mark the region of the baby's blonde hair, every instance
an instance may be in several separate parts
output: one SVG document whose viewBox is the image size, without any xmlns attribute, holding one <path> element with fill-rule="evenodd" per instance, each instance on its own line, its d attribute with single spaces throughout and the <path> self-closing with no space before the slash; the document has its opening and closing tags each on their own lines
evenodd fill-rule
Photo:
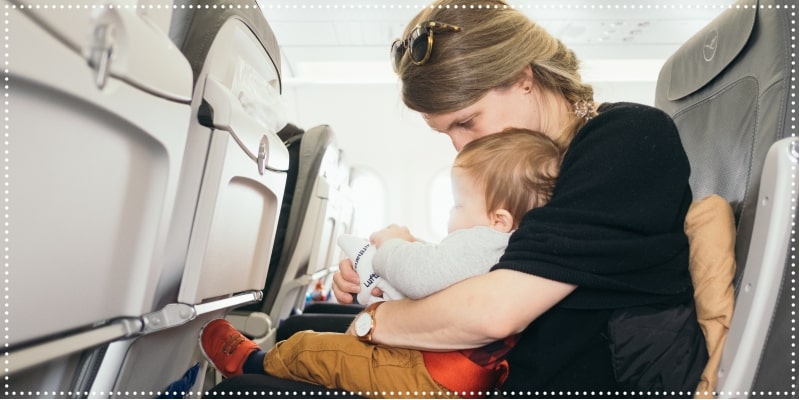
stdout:
<svg viewBox="0 0 800 400">
<path fill-rule="evenodd" d="M 414 65 L 407 56 L 402 57 L 397 72 L 402 82 L 402 97 L 405 104 L 413 110 L 428 114 L 437 114 L 457 111 L 476 102 L 492 89 L 508 88 L 522 79 L 526 67 L 531 68 L 535 85 L 542 90 L 564 97 L 569 104 L 594 104 L 592 87 L 582 82 L 578 69 L 579 62 L 573 51 L 523 14 L 501 0 L 439 0 L 419 13 L 408 25 L 404 33 L 405 39 L 416 25 L 428 21 L 436 21 L 459 26 L 461 32 L 435 32 L 431 58 L 423 65 Z M 559 132 L 557 140 L 561 146 L 568 144 L 587 119 L 573 114 L 571 121 Z"/>
<path fill-rule="evenodd" d="M 461 168 L 484 190 L 486 207 L 490 213 L 499 209 L 507 209 L 514 219 L 515 229 L 526 212 L 534 208 L 541 207 L 551 198 L 564 152 L 558 144 L 545 134 L 524 129 L 510 128 L 501 132 L 479 138 L 465 145 L 457 155 L 452 168 Z"/>
</svg>

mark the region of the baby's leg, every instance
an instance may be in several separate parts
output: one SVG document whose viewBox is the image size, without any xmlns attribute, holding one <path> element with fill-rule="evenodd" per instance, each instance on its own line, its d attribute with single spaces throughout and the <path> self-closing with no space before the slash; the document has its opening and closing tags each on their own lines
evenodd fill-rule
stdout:
<svg viewBox="0 0 800 400">
<path fill-rule="evenodd" d="M 309 331 L 301 331 L 286 340 L 278 343 L 264 358 L 264 369 L 269 375 L 321 385 L 331 389 L 339 389 L 371 397 L 407 397 L 415 395 L 440 397 L 447 396 L 447 391 L 429 376 L 420 352 L 412 350 L 378 346 L 362 342 L 355 336 L 336 333 L 320 333 Z"/>
</svg>

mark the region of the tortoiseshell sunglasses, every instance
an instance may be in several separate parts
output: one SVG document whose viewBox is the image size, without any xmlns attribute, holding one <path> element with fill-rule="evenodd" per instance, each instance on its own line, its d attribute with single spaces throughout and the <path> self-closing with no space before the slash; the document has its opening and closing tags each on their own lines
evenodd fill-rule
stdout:
<svg viewBox="0 0 800 400">
<path fill-rule="evenodd" d="M 411 31 L 406 40 L 396 39 L 391 46 L 391 54 L 392 64 L 395 72 L 397 72 L 400 62 L 405 54 L 408 53 L 412 62 L 416 65 L 423 65 L 428 61 L 431 55 L 434 37 L 434 32 L 460 32 L 461 28 L 457 26 L 434 21 L 428 21 L 418 25 Z"/>
</svg>

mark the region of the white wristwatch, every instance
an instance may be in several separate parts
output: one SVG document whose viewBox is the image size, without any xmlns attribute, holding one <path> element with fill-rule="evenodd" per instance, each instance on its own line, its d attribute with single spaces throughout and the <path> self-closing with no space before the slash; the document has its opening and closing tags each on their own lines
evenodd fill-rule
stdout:
<svg viewBox="0 0 800 400">
<path fill-rule="evenodd" d="M 360 340 L 367 342 L 371 342 L 373 333 L 376 325 L 375 318 L 375 312 L 378 306 L 385 302 L 383 301 L 379 301 L 369 305 L 366 309 L 357 315 L 355 319 L 355 331 Z"/>
</svg>

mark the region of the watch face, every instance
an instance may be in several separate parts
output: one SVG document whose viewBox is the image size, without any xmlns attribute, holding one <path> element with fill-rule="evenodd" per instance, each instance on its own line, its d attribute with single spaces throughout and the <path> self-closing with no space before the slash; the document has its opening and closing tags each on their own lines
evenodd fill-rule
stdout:
<svg viewBox="0 0 800 400">
<path fill-rule="evenodd" d="M 367 313 L 362 313 L 358 315 L 358 316 L 355 322 L 355 331 L 358 336 L 364 336 L 368 334 L 372 326 L 372 320 L 371 316 Z"/>
</svg>

